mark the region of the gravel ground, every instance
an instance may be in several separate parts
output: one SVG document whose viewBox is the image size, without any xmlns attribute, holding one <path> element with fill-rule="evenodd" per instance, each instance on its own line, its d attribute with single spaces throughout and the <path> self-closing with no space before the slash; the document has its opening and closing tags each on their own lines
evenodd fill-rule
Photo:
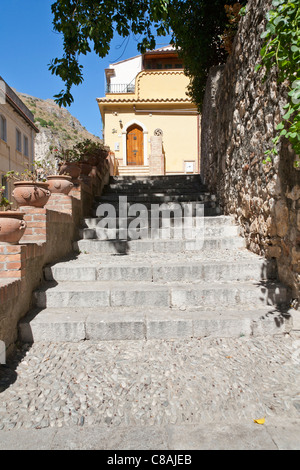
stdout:
<svg viewBox="0 0 300 470">
<path fill-rule="evenodd" d="M 6 366 L 0 366 L 0 430 L 55 428 L 82 427 L 98 425 L 110 427 L 135 426 L 162 426 L 170 424 L 203 424 L 211 422 L 226 423 L 253 423 L 254 419 L 265 417 L 268 422 L 278 419 L 291 420 L 300 418 L 300 337 L 292 335 L 251 338 L 224 339 L 208 338 L 166 341 L 157 340 L 145 341 L 58 343 L 36 343 L 32 345 L 23 345 L 9 361 Z"/>
</svg>

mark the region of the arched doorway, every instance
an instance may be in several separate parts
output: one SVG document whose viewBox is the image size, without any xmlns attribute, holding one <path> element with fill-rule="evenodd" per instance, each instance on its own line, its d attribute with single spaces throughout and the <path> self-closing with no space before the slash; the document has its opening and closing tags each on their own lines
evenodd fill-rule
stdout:
<svg viewBox="0 0 300 470">
<path fill-rule="evenodd" d="M 132 124 L 127 130 L 126 142 L 127 150 L 127 165 L 144 165 L 144 134 L 143 130 L 140 126 L 136 124 Z"/>
</svg>

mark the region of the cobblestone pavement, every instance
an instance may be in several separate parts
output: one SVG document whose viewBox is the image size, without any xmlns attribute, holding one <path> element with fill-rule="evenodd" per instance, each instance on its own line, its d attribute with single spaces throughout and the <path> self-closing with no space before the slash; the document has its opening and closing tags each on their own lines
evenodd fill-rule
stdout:
<svg viewBox="0 0 300 470">
<path fill-rule="evenodd" d="M 214 422 L 223 425 L 253 424 L 254 419 L 265 417 L 266 424 L 278 421 L 287 423 L 300 419 L 300 336 L 293 335 L 251 338 L 243 337 L 234 339 L 208 338 L 166 341 L 155 340 L 145 341 L 59 343 L 23 345 L 5 366 L 0 366 L 0 431 L 14 432 L 18 430 L 25 430 L 89 428 L 93 426 L 101 426 L 108 430 L 125 427 L 153 427 L 171 425 L 203 425 Z"/>
</svg>

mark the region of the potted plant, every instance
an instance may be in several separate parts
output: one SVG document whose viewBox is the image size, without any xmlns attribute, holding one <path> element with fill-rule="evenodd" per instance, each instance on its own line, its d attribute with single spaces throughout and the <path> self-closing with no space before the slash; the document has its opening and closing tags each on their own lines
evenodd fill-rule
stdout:
<svg viewBox="0 0 300 470">
<path fill-rule="evenodd" d="M 100 143 L 95 142 L 89 139 L 85 139 L 85 140 L 74 145 L 73 148 L 59 151 L 58 149 L 54 149 L 54 154 L 56 159 L 59 163 L 59 174 L 69 174 L 73 180 L 79 178 L 79 176 L 85 177 L 89 176 L 94 177 L 103 169 L 108 153 L 107 147 Z"/>
<path fill-rule="evenodd" d="M 108 154 L 109 148 L 104 146 L 101 142 L 97 142 L 87 139 L 77 145 L 77 150 L 81 156 L 82 173 L 86 174 L 92 178 L 102 174 L 106 161 Z"/>
<path fill-rule="evenodd" d="M 5 190 L 5 186 L 1 186 L 0 189 L 0 244 L 18 244 L 24 233 L 27 225 L 23 219 L 25 214 L 21 212 L 14 210 L 10 210 L 12 204 L 4 195 Z"/>
<path fill-rule="evenodd" d="M 72 178 L 69 174 L 60 174 L 60 171 L 56 162 L 51 161 L 47 160 L 42 161 L 38 162 L 40 166 L 41 176 L 46 179 L 49 185 L 49 189 L 51 193 L 69 194 L 69 193 L 73 187 Z"/>
<path fill-rule="evenodd" d="M 44 207 L 48 200 L 51 194 L 49 190 L 49 183 L 47 183 L 45 179 L 40 176 L 40 172 L 38 169 L 38 164 L 35 162 L 32 166 L 32 171 L 28 170 L 28 169 L 21 173 L 13 171 L 9 171 L 5 176 L 8 180 L 13 180 L 14 185 L 15 187 L 12 193 L 13 197 L 19 206 L 19 207 L 24 206 Z"/>
<path fill-rule="evenodd" d="M 72 149 L 61 150 L 60 154 L 57 148 L 53 151 L 56 152 L 56 159 L 58 163 L 59 169 L 59 174 L 63 175 L 67 175 L 71 176 L 72 180 L 77 180 L 81 173 L 81 169 L 79 163 L 80 157 L 77 152 Z"/>
<path fill-rule="evenodd" d="M 54 175 L 49 175 L 47 176 L 47 180 L 49 184 L 49 189 L 51 193 L 58 193 L 68 195 L 73 187 L 74 185 L 72 182 L 72 178 L 70 175 L 62 174 L 56 174 Z"/>
</svg>

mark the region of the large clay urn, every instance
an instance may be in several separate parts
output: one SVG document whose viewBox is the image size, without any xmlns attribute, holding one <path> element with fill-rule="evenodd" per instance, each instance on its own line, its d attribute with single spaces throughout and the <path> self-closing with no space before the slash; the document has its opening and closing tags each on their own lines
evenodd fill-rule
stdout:
<svg viewBox="0 0 300 470">
<path fill-rule="evenodd" d="M 51 194 L 48 188 L 50 184 L 42 182 L 18 181 L 14 182 L 15 188 L 12 193 L 13 198 L 15 199 L 19 207 L 24 206 L 44 207 L 48 200 Z"/>
<path fill-rule="evenodd" d="M 24 233 L 27 225 L 23 218 L 25 214 L 23 212 L 13 211 L 0 211 L 0 245 L 7 244 L 11 244 L 13 245 L 18 244 Z"/>
<path fill-rule="evenodd" d="M 87 176 L 88 176 L 91 171 L 92 171 L 93 167 L 92 165 L 86 162 L 80 162 L 79 165 L 81 170 L 81 174 Z"/>
<path fill-rule="evenodd" d="M 71 176 L 63 175 L 52 175 L 47 177 L 47 180 L 49 184 L 49 189 L 51 193 L 56 193 L 69 194 L 69 193 L 73 187 L 72 178 Z"/>
<path fill-rule="evenodd" d="M 60 175 L 67 175 L 71 176 L 72 180 L 77 180 L 81 172 L 81 169 L 78 163 L 76 162 L 64 162 L 60 167 L 60 172 L 59 170 Z"/>
</svg>

